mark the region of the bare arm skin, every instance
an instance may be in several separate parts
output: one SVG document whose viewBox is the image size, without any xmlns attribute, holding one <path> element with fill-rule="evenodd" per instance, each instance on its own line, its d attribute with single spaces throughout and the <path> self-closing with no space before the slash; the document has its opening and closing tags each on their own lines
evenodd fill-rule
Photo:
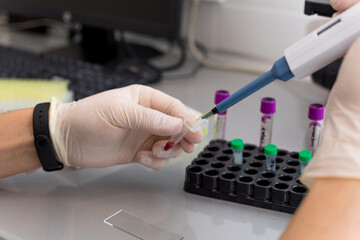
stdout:
<svg viewBox="0 0 360 240">
<path fill-rule="evenodd" d="M 41 167 L 41 164 L 39 160 L 35 149 L 32 125 L 33 108 L 26 109 L 0 114 L 0 178 L 9 176 L 35 169 Z"/>
</svg>

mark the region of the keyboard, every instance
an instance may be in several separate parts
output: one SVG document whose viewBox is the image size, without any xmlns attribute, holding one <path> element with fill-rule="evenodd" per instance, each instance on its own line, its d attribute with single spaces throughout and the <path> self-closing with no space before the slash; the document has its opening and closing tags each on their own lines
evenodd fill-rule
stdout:
<svg viewBox="0 0 360 240">
<path fill-rule="evenodd" d="M 133 84 L 147 84 L 157 82 L 161 79 L 161 73 L 155 68 L 150 65 L 138 60 L 128 60 L 123 62 L 112 68 L 106 68 L 101 65 L 83 61 L 66 58 L 58 56 L 43 54 L 38 54 L 8 47 L 0 46 L 0 78 L 25 78 L 48 79 L 53 79 L 60 78 L 70 80 L 69 88 L 73 91 L 76 100 L 107 90 L 122 87 Z"/>
</svg>

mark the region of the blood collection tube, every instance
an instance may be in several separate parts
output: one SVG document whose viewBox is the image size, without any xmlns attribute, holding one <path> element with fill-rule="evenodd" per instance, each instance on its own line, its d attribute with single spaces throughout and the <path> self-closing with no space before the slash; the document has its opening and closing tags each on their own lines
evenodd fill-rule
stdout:
<svg viewBox="0 0 360 240">
<path fill-rule="evenodd" d="M 264 151 L 266 158 L 266 169 L 268 170 L 275 171 L 276 169 L 276 158 L 278 150 L 277 151 L 277 146 L 273 144 L 269 144 L 265 146 Z"/>
<path fill-rule="evenodd" d="M 170 137 L 165 147 L 164 146 L 164 151 L 167 151 L 174 147 L 177 143 L 179 143 L 190 130 L 190 125 L 191 123 L 184 120 L 184 124 L 180 132 L 176 135 Z"/>
<path fill-rule="evenodd" d="M 234 163 L 234 164 L 241 165 L 243 164 L 243 155 L 244 143 L 242 139 L 233 139 L 231 142 L 231 147 L 233 151 Z"/>
<path fill-rule="evenodd" d="M 308 135 L 308 150 L 309 150 L 314 154 L 318 146 L 320 138 L 320 136 L 322 128 L 322 121 L 324 118 L 324 105 L 320 103 L 311 103 L 309 107 L 308 118 L 310 119 Z"/>
<path fill-rule="evenodd" d="M 183 120 L 183 126 L 180 132 L 180 133 L 170 137 L 164 148 L 164 151 L 167 151 L 171 149 L 172 148 L 184 138 L 187 133 L 192 132 L 200 131 L 207 127 L 208 123 L 208 121 L 209 120 L 205 119 L 198 118 L 196 121 L 192 122 L 186 119 Z"/>
<path fill-rule="evenodd" d="M 275 98 L 269 97 L 265 97 L 261 99 L 261 105 L 260 110 L 262 114 L 261 119 L 260 143 L 259 146 L 260 151 L 263 151 L 264 147 L 269 144 L 271 144 L 272 131 L 273 121 L 273 115 L 276 111 L 276 102 Z"/>
<path fill-rule="evenodd" d="M 215 116 L 214 125 L 214 131 L 213 138 L 216 139 L 225 139 L 226 117 L 227 111 L 223 111 L 225 112 L 220 112 Z M 230 95 L 229 91 L 220 89 L 222 90 L 217 90 L 215 94 L 215 104 L 217 104 L 224 100 L 225 99 L 230 96 Z"/>
<path fill-rule="evenodd" d="M 310 160 L 311 160 L 312 156 L 312 152 L 308 150 L 303 150 L 299 152 L 300 169 L 300 173 L 301 175 L 304 169 L 307 165 Z"/>
</svg>

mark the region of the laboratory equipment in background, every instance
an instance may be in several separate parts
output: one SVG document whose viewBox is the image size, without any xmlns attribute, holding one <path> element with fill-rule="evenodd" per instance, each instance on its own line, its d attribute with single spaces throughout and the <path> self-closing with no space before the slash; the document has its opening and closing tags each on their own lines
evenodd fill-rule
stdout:
<svg viewBox="0 0 360 240">
<path fill-rule="evenodd" d="M 264 152 L 266 159 L 266 169 L 270 171 L 275 171 L 276 169 L 276 158 L 278 151 L 277 146 L 273 144 L 269 144 L 264 147 Z"/>
<path fill-rule="evenodd" d="M 300 169 L 300 173 L 301 175 L 304 169 L 307 165 L 310 160 L 311 160 L 312 156 L 312 152 L 308 150 L 303 150 L 299 152 Z"/>
<path fill-rule="evenodd" d="M 226 125 L 227 110 L 223 112 L 219 112 L 215 117 L 214 124 L 214 136 L 213 134 L 214 139 L 225 139 Z M 217 90 L 215 94 L 215 104 L 217 104 L 224 100 L 225 99 L 230 96 L 230 95 L 229 91 L 220 89 L 222 90 Z"/>
<path fill-rule="evenodd" d="M 66 1 L 56 0 L 50 1 L 28 0 L 0 0 L 0 9 L 6 11 L 10 14 L 14 14 L 32 17 L 56 19 L 68 23 L 77 23 L 81 24 L 81 39 L 80 46 L 85 60 L 93 62 L 102 63 L 106 62 L 115 58 L 123 51 L 131 55 L 144 56 L 154 54 L 161 54 L 153 47 L 137 44 L 127 44 L 123 42 L 118 42 L 114 31 L 117 30 L 138 33 L 161 38 L 177 44 L 180 36 L 180 28 L 182 9 L 182 0 L 163 0 L 159 1 L 133 0 L 124 0 L 120 1 L 110 0 L 103 0 L 100 5 L 98 0 L 89 0 L 85 2 L 80 0 Z M 66 49 L 58 49 L 62 51 Z"/>
<path fill-rule="evenodd" d="M 260 105 L 261 119 L 260 138 L 260 142 L 259 147 L 262 152 L 263 149 L 266 145 L 271 144 L 272 133 L 273 121 L 273 115 L 275 114 L 276 110 L 276 102 L 275 98 L 269 97 L 265 97 L 261 99 L 261 107 Z"/>
<path fill-rule="evenodd" d="M 202 115 L 202 118 L 208 119 L 218 113 L 226 110 L 258 90 L 277 79 L 287 81 L 294 77 L 301 79 L 308 76 L 337 59 L 344 55 L 354 41 L 360 37 L 360 26 L 358 23 L 360 20 L 360 2 L 347 10 L 289 47 L 284 52 L 284 56 L 275 62 L 271 70 L 262 75 L 255 80 L 239 90 L 223 101 L 218 104 L 207 112 Z"/>
<path fill-rule="evenodd" d="M 146 84 L 158 82 L 161 75 L 160 71 L 150 65 L 136 61 L 126 61 L 117 65 L 116 68 L 110 69 L 98 64 L 46 54 L 39 54 L 11 48 L 0 46 L 0 78 L 50 79 L 56 81 L 60 79 L 70 80 L 69 88 L 73 91 L 75 100 L 81 99 L 97 93 L 111 89 L 122 87 L 132 84 Z"/>
<path fill-rule="evenodd" d="M 319 103 L 313 103 L 309 105 L 308 117 L 310 121 L 308 128 L 309 128 L 308 133 L 308 150 L 312 152 L 312 154 L 315 154 L 315 152 L 319 144 L 321 134 L 322 126 L 322 121 L 324 118 L 324 111 L 325 109 L 323 104 Z"/>
<path fill-rule="evenodd" d="M 243 155 L 244 143 L 242 139 L 233 139 L 231 142 L 231 148 L 233 152 L 234 162 L 234 164 L 238 165 L 242 165 L 243 163 Z"/>
<path fill-rule="evenodd" d="M 162 76 L 161 72 L 181 66 L 185 58 L 185 49 L 180 37 L 180 28 L 183 0 L 175 0 L 150 1 L 142 0 L 125 0 L 121 1 L 107 0 L 100 1 L 90 0 L 85 2 L 80 0 L 66 1 L 57 0 L 51 1 L 25 0 L 0 0 L 0 11 L 5 11 L 9 13 L 34 18 L 38 18 L 40 23 L 44 22 L 48 25 L 62 28 L 69 36 L 69 45 L 49 50 L 43 54 L 37 54 L 26 51 L 4 47 L 0 51 L 0 77 L 11 78 L 44 78 L 49 79 L 56 77 L 70 80 L 70 88 L 75 94 L 75 100 L 106 90 L 126 86 L 132 84 L 146 84 L 159 81 Z M 155 45 L 151 46 L 150 42 L 145 37 L 152 36 L 166 41 L 180 49 L 181 54 L 176 62 L 170 65 L 154 67 L 147 62 L 150 58 L 164 54 Z M 128 32 L 139 34 L 137 43 L 127 41 L 126 35 Z M 15 26 L 22 26 L 20 22 Z M 9 24 L 10 31 L 13 25 Z"/>
</svg>

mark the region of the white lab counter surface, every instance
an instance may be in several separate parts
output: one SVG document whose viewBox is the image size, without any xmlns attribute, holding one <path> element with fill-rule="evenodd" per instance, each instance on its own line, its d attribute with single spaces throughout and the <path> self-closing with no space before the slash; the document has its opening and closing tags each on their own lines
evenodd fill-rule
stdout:
<svg viewBox="0 0 360 240">
<path fill-rule="evenodd" d="M 102 169 L 85 169 L 75 170 L 70 168 L 54 173 L 46 173 L 41 170 L 6 178 L 0 180 L 0 238 L 36 240 L 61 239 L 77 240 L 82 239 L 138 239 L 120 230 L 105 224 L 104 219 L 122 209 L 149 222 L 182 236 L 187 240 L 234 239 L 277 239 L 285 228 L 292 215 L 199 196 L 184 192 L 185 167 L 189 164 L 196 154 L 185 154 L 169 163 L 163 170 L 157 172 L 136 164 Z M 277 98 L 277 111 L 275 115 L 273 130 L 273 141 L 279 148 L 298 151 L 305 148 L 308 122 L 307 115 L 308 105 L 313 102 L 325 103 L 329 92 L 307 80 L 291 80 L 287 83 L 276 81 L 228 110 L 228 117 L 226 138 L 230 140 L 234 138 L 243 138 L 245 142 L 258 144 L 260 131 L 260 99 L 265 96 L 271 96 Z M 232 93 L 256 77 L 249 74 L 202 69 L 195 77 L 187 79 L 165 80 L 152 86 L 182 100 L 187 105 L 203 113 L 213 107 L 214 93 L 217 89 L 227 89 Z M 206 144 L 202 143 L 197 150 L 198 154 Z"/>
</svg>

